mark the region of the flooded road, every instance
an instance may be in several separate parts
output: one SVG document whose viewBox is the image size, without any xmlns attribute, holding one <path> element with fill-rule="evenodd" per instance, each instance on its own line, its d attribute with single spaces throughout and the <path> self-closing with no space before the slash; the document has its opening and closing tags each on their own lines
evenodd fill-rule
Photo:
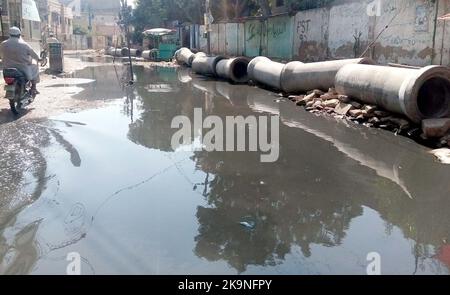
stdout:
<svg viewBox="0 0 450 295">
<path fill-rule="evenodd" d="M 82 257 L 82 274 L 366 274 L 367 255 L 372 252 L 380 253 L 382 274 L 449 274 L 450 265 L 450 166 L 439 164 L 427 150 L 406 138 L 328 118 L 314 116 L 262 89 L 203 79 L 192 74 L 186 69 L 137 67 L 135 86 L 121 86 L 120 81 L 127 80 L 127 68 L 108 66 L 90 68 L 77 72 L 73 79 L 84 79 L 72 96 L 79 101 L 104 100 L 104 106 L 75 113 L 67 113 L 45 119 L 22 119 L 0 125 L 0 274 L 66 274 L 67 254 L 77 251 Z M 179 115 L 193 118 L 194 108 L 202 108 L 204 114 L 219 116 L 280 115 L 280 157 L 275 163 L 261 163 L 259 153 L 239 152 L 173 151 L 171 138 L 177 130 L 171 128 L 172 119 Z M 65 83 L 49 85 L 65 91 L 75 86 Z"/>
</svg>

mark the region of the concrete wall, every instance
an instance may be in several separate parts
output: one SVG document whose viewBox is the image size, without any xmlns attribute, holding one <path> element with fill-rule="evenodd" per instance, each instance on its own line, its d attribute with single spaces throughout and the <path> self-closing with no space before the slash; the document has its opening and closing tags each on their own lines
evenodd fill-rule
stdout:
<svg viewBox="0 0 450 295">
<path fill-rule="evenodd" d="M 245 55 L 245 24 L 243 23 L 238 23 L 238 51 L 237 55 L 241 55 L 241 56 Z"/>
<path fill-rule="evenodd" d="M 317 9 L 313 10 L 310 10 L 299 13 L 295 16 L 294 29 L 294 47 L 293 54 L 294 58 L 302 61 L 311 62 L 327 59 L 328 55 L 329 17 L 329 9 Z"/>
<path fill-rule="evenodd" d="M 377 20 L 375 26 L 375 32 L 380 31 L 386 24 L 390 22 L 395 15 L 399 13 L 399 17 L 394 20 L 391 25 L 389 30 L 379 38 L 374 48 L 373 56 L 381 62 L 393 61 L 398 63 L 417 64 L 425 65 L 432 63 L 433 49 L 433 37 L 435 28 L 436 4 L 431 1 L 415 0 L 405 1 L 393 0 L 385 5 L 381 15 Z"/>
<path fill-rule="evenodd" d="M 85 35 L 72 35 L 71 38 L 64 43 L 64 48 L 68 50 L 84 50 L 88 49 L 87 36 Z"/>
<path fill-rule="evenodd" d="M 210 31 L 211 42 L 210 47 L 211 45 L 211 52 L 217 54 L 221 53 L 224 54 L 224 52 L 219 52 L 219 24 L 215 24 L 211 25 L 211 33 Z"/>
<path fill-rule="evenodd" d="M 226 41 L 226 54 L 229 55 L 234 56 L 238 55 L 238 49 L 239 45 L 238 44 L 239 38 L 238 36 L 239 32 L 238 27 L 238 23 L 229 23 L 227 24 L 226 25 L 226 38 L 225 43 Z"/>
<path fill-rule="evenodd" d="M 207 52 L 207 39 L 203 37 L 206 31 L 204 24 L 199 27 L 199 50 L 205 52 Z"/>
<path fill-rule="evenodd" d="M 250 21 L 246 21 L 244 25 L 245 27 L 245 36 L 244 34 L 245 42 L 245 55 L 249 57 L 253 57 L 258 56 L 262 53 L 260 52 L 261 48 L 262 25 L 262 22 L 258 20 L 252 20 Z"/>
<path fill-rule="evenodd" d="M 355 2 L 332 7 L 329 12 L 329 22 L 328 26 L 329 36 L 328 42 L 329 54 L 332 58 L 358 57 L 367 46 L 369 42 L 370 21 L 367 12 L 367 1 L 362 1 L 360 2 Z"/>
<path fill-rule="evenodd" d="M 227 35 L 226 29 L 226 25 L 225 23 L 221 23 L 219 24 L 218 25 L 218 37 L 219 35 L 218 42 L 218 52 L 224 54 L 226 54 L 227 47 L 226 44 L 226 33 Z"/>
<path fill-rule="evenodd" d="M 266 38 L 267 42 L 267 51 L 266 55 L 269 57 L 285 59 L 285 60 L 292 59 L 293 47 L 293 30 L 294 18 L 287 16 L 280 16 L 278 17 L 269 18 L 267 22 Z"/>
<path fill-rule="evenodd" d="M 450 21 L 439 21 L 436 31 L 436 37 L 434 41 L 436 49 L 433 59 L 433 64 L 439 64 L 450 65 Z M 450 11 L 450 1 L 444 1 L 443 3 L 439 3 L 439 8 L 438 15 L 444 15 Z"/>
<path fill-rule="evenodd" d="M 307 62 L 331 59 L 350 58 L 361 55 L 372 41 L 374 45 L 365 55 L 373 58 L 382 64 L 391 62 L 422 66 L 432 64 L 450 65 L 450 22 L 436 21 L 437 17 L 450 12 L 450 0 L 377 0 L 380 4 L 380 14 L 368 13 L 368 5 L 375 2 L 371 0 L 356 1 L 352 0 L 341 0 L 339 5 L 334 5 L 324 8 L 302 11 L 293 16 L 284 15 L 272 17 L 267 20 L 249 19 L 239 23 L 217 24 L 212 25 L 211 42 L 212 52 L 217 54 L 232 55 L 244 55 L 251 57 L 262 55 L 281 60 L 295 59 Z M 206 50 L 206 41 L 201 34 L 199 42 Z M 379 34 L 388 25 L 390 26 L 376 39 Z"/>
</svg>

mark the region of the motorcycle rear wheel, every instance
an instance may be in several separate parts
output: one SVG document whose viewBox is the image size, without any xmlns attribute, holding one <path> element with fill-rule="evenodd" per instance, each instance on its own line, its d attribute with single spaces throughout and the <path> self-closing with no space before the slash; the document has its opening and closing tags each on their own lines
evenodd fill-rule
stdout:
<svg viewBox="0 0 450 295">
<path fill-rule="evenodd" d="M 18 109 L 20 109 L 20 104 L 17 104 L 15 100 L 11 100 L 9 101 L 11 112 L 15 115 L 19 115 Z"/>
</svg>

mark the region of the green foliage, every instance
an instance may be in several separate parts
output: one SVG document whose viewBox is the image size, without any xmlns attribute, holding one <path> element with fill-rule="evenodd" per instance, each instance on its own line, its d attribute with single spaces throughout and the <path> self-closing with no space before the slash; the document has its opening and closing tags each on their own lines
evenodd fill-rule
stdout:
<svg viewBox="0 0 450 295">
<path fill-rule="evenodd" d="M 132 23 L 136 29 L 135 40 L 139 33 L 147 29 L 166 26 L 169 22 L 177 20 L 181 22 L 196 23 L 203 23 L 203 15 L 205 11 L 205 0 L 138 0 L 136 7 L 133 12 Z M 215 20 L 220 21 L 236 19 L 251 16 L 266 15 L 270 14 L 270 9 L 274 4 L 274 0 L 210 0 L 211 7 L 211 11 Z M 285 0 L 287 7 L 292 11 L 316 8 L 326 6 L 334 0 Z"/>
<path fill-rule="evenodd" d="M 259 10 L 258 0 L 211 0 L 211 10 L 213 15 L 215 19 L 220 21 L 225 20 L 235 19 L 249 16 L 253 16 L 258 14 Z"/>
<path fill-rule="evenodd" d="M 88 31 L 84 28 L 78 25 L 74 25 L 73 32 L 74 35 L 87 35 L 88 33 Z"/>
<path fill-rule="evenodd" d="M 304 10 L 318 8 L 326 6 L 333 2 L 335 0 L 285 0 L 286 3 L 289 8 L 294 11 L 300 10 Z"/>
<path fill-rule="evenodd" d="M 133 13 L 133 20 L 132 22 L 136 29 L 142 31 L 145 29 L 164 26 L 168 22 L 178 20 L 182 22 L 201 23 L 203 18 L 204 8 L 204 0 L 138 0 L 136 7 Z"/>
</svg>

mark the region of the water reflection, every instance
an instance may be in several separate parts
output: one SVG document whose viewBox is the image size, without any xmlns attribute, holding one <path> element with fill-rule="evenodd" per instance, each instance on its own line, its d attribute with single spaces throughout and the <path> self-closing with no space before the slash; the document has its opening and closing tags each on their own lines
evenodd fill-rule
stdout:
<svg viewBox="0 0 450 295">
<path fill-rule="evenodd" d="M 250 265 L 274 265 L 283 261 L 294 245 L 298 245 L 306 258 L 311 256 L 311 245 L 340 246 L 353 219 L 363 214 L 364 206 L 376 210 L 386 222 L 386 231 L 395 226 L 401 229 L 405 237 L 418 242 L 410 250 L 417 259 L 416 266 L 422 260 L 432 257 L 434 252 L 448 242 L 450 221 L 448 216 L 450 187 L 445 180 L 450 174 L 449 168 L 434 162 L 425 150 L 403 138 L 394 137 L 390 134 L 358 127 L 350 127 L 333 120 L 316 117 L 292 107 L 290 103 L 280 102 L 274 97 L 259 89 L 251 88 L 241 88 L 191 75 L 184 69 L 178 73 L 179 82 L 192 88 L 194 95 L 198 89 L 203 94 L 195 98 L 185 96 L 186 107 L 158 106 L 157 120 L 148 125 L 153 132 L 142 132 L 148 139 L 136 141 L 148 147 L 170 151 L 170 119 L 181 114 L 193 118 L 193 108 L 201 106 L 210 114 L 222 117 L 229 115 L 251 115 L 255 112 L 281 115 L 284 125 L 281 129 L 281 149 L 279 162 L 272 164 L 261 164 L 256 154 L 242 153 L 216 153 L 196 152 L 193 158 L 199 169 L 214 177 L 209 182 L 209 191 L 206 198 L 209 207 L 200 206 L 196 214 L 200 225 L 196 241 L 195 254 L 213 261 L 224 260 L 241 273 Z M 244 219 L 249 219 L 257 225 L 249 232 L 238 223 Z M 163 133 L 153 133 L 162 128 L 168 128 Z M 167 99 L 159 99 L 162 103 L 167 104 Z M 131 126 L 134 133 L 139 126 Z"/>
<path fill-rule="evenodd" d="M 72 128 L 69 120 L 26 125 L 26 130 L 39 133 L 39 143 L 33 136 L 18 148 L 16 140 L 0 146 L 2 164 L 1 201 L 13 205 L 30 174 L 42 185 L 33 189 L 28 201 L 12 210 L 2 205 L 0 213 L 0 273 L 30 273 L 38 260 L 42 266 L 43 257 L 54 251 L 72 249 L 89 253 L 93 269 L 116 269 L 124 273 L 155 273 L 155 264 L 165 273 L 223 273 L 231 270 L 238 273 L 365 273 L 365 257 L 369 251 L 379 251 L 386 258 L 386 273 L 449 273 L 445 267 L 450 233 L 449 167 L 435 162 L 425 149 L 406 139 L 383 131 L 372 130 L 309 114 L 261 89 L 211 80 L 192 75 L 188 69 L 150 68 L 136 67 L 136 85 L 124 85 L 130 77 L 126 67 L 98 67 L 78 72 L 75 77 L 96 79 L 76 96 L 80 99 L 93 99 L 118 98 L 110 108 L 75 115 L 83 119 L 79 128 Z M 204 113 L 221 117 L 269 114 L 280 115 L 280 157 L 277 162 L 262 164 L 258 153 L 195 152 L 187 154 L 172 151 L 171 139 L 176 130 L 169 127 L 174 116 L 185 115 L 193 120 L 194 108 L 203 108 Z M 57 158 L 51 164 L 55 178 L 49 178 L 48 158 L 42 150 L 56 146 L 63 152 L 64 160 Z M 44 209 L 32 211 L 16 225 L 18 213 L 44 194 L 48 200 L 40 204 Z M 80 171 L 69 171 L 64 161 Z M 1 132 L 13 132 L 1 126 Z M 83 184 L 76 188 L 72 180 Z M 9 158 L 19 162 L 7 163 Z"/>
<path fill-rule="evenodd" d="M 0 274 L 25 274 L 31 271 L 41 254 L 36 238 L 42 219 L 39 218 L 26 224 L 16 225 L 18 214 L 39 200 L 46 192 L 50 183 L 54 181 L 54 175 L 49 174 L 46 151 L 54 142 L 56 147 L 68 153 L 74 167 L 81 167 L 81 157 L 77 150 L 64 136 L 61 131 L 53 127 L 51 123 L 45 120 L 20 120 L 18 121 L 1 125 L 0 129 L 2 140 L 0 144 L 0 243 Z M 69 122 L 64 123 L 70 126 Z"/>
</svg>

